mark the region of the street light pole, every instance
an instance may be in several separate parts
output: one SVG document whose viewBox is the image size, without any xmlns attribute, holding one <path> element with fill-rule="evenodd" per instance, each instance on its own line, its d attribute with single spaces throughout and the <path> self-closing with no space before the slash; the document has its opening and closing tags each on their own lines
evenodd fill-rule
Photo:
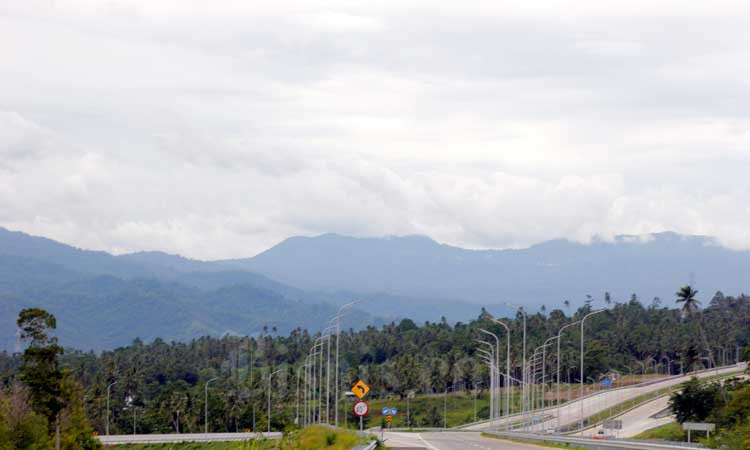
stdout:
<svg viewBox="0 0 750 450">
<path fill-rule="evenodd" d="M 579 402 L 581 407 L 580 410 L 581 415 L 580 420 L 580 426 L 583 430 L 583 410 L 584 382 L 585 378 L 584 373 L 584 328 L 585 320 L 590 317 L 594 315 L 605 311 L 605 309 L 601 309 L 599 310 L 593 311 L 585 315 L 581 320 L 581 325 L 580 356 L 580 397 Z"/>
<path fill-rule="evenodd" d="M 561 427 L 560 426 L 560 377 L 561 355 L 561 339 L 562 333 L 565 329 L 569 327 L 574 326 L 580 322 L 578 321 L 571 323 L 564 326 L 560 329 L 557 335 L 557 361 L 556 380 L 557 384 L 556 395 L 556 402 L 558 406 L 556 411 L 557 419 L 557 428 Z"/>
<path fill-rule="evenodd" d="M 497 372 L 496 378 L 496 382 L 494 387 L 495 393 L 495 408 L 496 416 L 499 417 L 500 406 L 499 401 L 498 394 L 500 382 L 499 362 L 500 356 L 499 339 L 497 335 L 486 330 L 480 328 L 479 330 L 484 333 L 494 338 L 496 343 L 495 354 L 495 365 Z M 507 385 L 507 379 L 506 382 Z"/>
<path fill-rule="evenodd" d="M 106 435 L 109 436 L 109 428 L 110 418 L 109 420 L 110 412 L 110 390 L 113 385 L 117 384 L 117 381 L 114 381 L 107 386 L 107 401 L 106 422 L 105 426 L 106 430 Z"/>
<path fill-rule="evenodd" d="M 504 302 L 505 305 L 516 308 L 518 312 L 522 313 L 523 319 L 523 334 L 522 357 L 522 368 L 526 368 L 526 325 L 527 317 L 525 312 L 521 306 L 511 304 L 507 302 Z M 522 413 L 526 411 L 526 402 L 525 400 L 528 395 L 527 390 L 527 384 L 526 374 L 524 370 L 522 370 Z"/>
<path fill-rule="evenodd" d="M 504 327 L 506 331 L 507 339 L 506 362 L 505 389 L 505 416 L 509 415 L 510 405 L 510 396 L 509 385 L 511 385 L 510 380 L 510 330 L 508 325 L 501 321 L 493 318 L 492 321 Z"/>
<path fill-rule="evenodd" d="M 348 303 L 342 306 L 338 311 L 336 317 L 336 350 L 335 379 L 335 395 L 336 399 L 335 426 L 338 427 L 339 423 L 339 419 L 338 415 L 339 409 L 339 357 L 340 325 L 340 321 L 343 311 L 348 308 L 361 301 L 362 300 L 356 300 Z"/>
<path fill-rule="evenodd" d="M 218 377 L 216 377 L 209 379 L 205 384 L 204 389 L 205 393 L 204 400 L 204 420 L 205 428 L 204 426 L 205 433 L 208 433 L 208 389 L 209 383 L 213 381 L 218 379 Z"/>
<path fill-rule="evenodd" d="M 495 395 L 494 388 L 496 384 L 496 374 L 495 360 L 494 349 L 492 345 L 488 342 L 480 340 L 476 341 L 486 345 L 491 349 L 488 351 L 479 347 L 477 350 L 479 352 L 488 359 L 488 364 L 490 368 L 490 420 L 493 420 L 495 417 Z"/>
<path fill-rule="evenodd" d="M 284 369 L 279 369 L 269 374 L 268 389 L 268 395 L 267 418 L 267 430 L 269 434 L 271 430 L 271 387 L 272 376 L 277 373 L 281 372 Z"/>
</svg>

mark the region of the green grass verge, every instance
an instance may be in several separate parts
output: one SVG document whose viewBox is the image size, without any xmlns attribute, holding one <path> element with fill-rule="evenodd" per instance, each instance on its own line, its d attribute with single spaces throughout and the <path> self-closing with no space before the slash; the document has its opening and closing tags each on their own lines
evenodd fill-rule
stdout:
<svg viewBox="0 0 750 450">
<path fill-rule="evenodd" d="M 281 439 L 272 440 L 263 438 L 240 442 L 173 443 L 121 445 L 109 447 L 118 450 L 259 450 L 348 450 L 358 445 L 366 443 L 366 441 L 355 433 L 350 431 L 319 426 L 313 426 L 305 429 L 284 435 Z"/>
<path fill-rule="evenodd" d="M 578 447 L 573 447 L 562 444 L 558 444 L 542 442 L 538 442 L 507 438 L 498 436 L 491 434 L 485 433 L 481 433 L 482 437 L 520 443 L 533 445 L 541 447 L 554 448 L 558 448 L 572 450 L 587 450 L 586 448 Z"/>
<path fill-rule="evenodd" d="M 674 422 L 647 430 L 633 437 L 633 439 L 652 440 L 658 440 L 682 442 L 686 441 L 686 434 L 678 423 Z"/>
</svg>

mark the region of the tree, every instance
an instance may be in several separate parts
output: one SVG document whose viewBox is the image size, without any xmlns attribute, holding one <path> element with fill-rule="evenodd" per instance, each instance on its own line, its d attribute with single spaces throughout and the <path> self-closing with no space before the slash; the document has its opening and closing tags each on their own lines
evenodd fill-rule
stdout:
<svg viewBox="0 0 750 450">
<path fill-rule="evenodd" d="M 694 377 L 684 384 L 683 390 L 672 394 L 669 401 L 669 405 L 675 415 L 678 422 L 683 423 L 689 421 L 701 422 L 705 420 L 719 402 L 719 387 L 714 383 L 708 384 L 701 382 L 698 378 Z"/>
<path fill-rule="evenodd" d="M 21 331 L 21 339 L 27 342 L 28 346 L 22 356 L 22 367 L 19 378 L 28 386 L 30 393 L 31 405 L 34 411 L 47 418 L 47 422 L 50 427 L 54 424 L 57 445 L 59 449 L 60 417 L 60 412 L 65 406 L 62 389 L 64 375 L 59 366 L 58 358 L 63 352 L 62 347 L 57 344 L 57 338 L 48 336 L 47 331 L 56 328 L 56 320 L 53 314 L 38 308 L 28 308 L 20 311 L 17 324 Z"/>
<path fill-rule="evenodd" d="M 697 311 L 699 307 L 701 302 L 695 298 L 698 292 L 688 285 L 681 287 L 679 291 L 675 294 L 677 297 L 676 303 L 683 305 L 681 309 L 684 316 L 688 316 Z"/>
</svg>

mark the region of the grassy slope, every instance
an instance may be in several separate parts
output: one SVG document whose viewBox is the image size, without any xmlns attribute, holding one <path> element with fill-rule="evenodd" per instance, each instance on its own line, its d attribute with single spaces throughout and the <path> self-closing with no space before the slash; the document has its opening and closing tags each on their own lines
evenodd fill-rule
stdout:
<svg viewBox="0 0 750 450">
<path fill-rule="evenodd" d="M 111 448 L 118 450 L 254 450 L 348 450 L 364 442 L 359 436 L 352 432 L 341 430 L 334 430 L 324 427 L 317 426 L 308 428 L 300 432 L 291 433 L 278 440 L 259 439 L 242 442 L 179 443 L 157 444 L 120 445 Z"/>
</svg>

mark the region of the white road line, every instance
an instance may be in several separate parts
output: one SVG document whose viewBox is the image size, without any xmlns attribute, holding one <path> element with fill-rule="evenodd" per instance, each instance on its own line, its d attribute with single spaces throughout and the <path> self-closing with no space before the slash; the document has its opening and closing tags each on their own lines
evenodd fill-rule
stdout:
<svg viewBox="0 0 750 450">
<path fill-rule="evenodd" d="M 421 435 L 422 434 L 419 434 L 417 435 L 421 442 L 425 444 L 429 449 L 434 450 L 439 450 L 431 444 L 426 441 Z"/>
</svg>

